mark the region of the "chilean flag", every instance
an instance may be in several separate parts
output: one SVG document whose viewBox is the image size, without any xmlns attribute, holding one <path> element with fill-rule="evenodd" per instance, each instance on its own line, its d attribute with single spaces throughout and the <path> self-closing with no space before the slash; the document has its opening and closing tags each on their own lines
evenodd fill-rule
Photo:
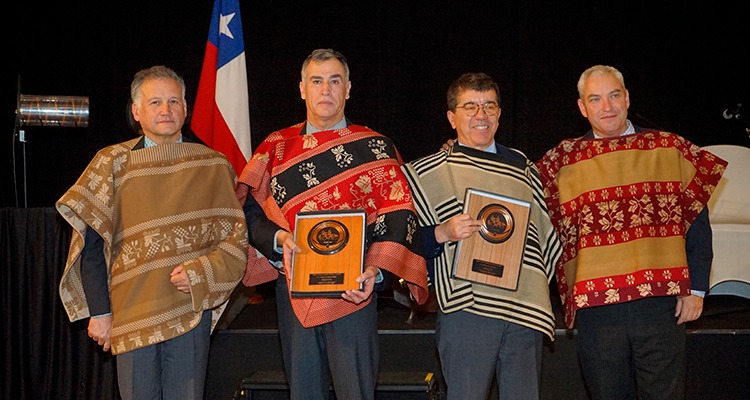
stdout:
<svg viewBox="0 0 750 400">
<path fill-rule="evenodd" d="M 252 155 L 246 63 L 239 0 L 215 0 L 202 69 L 190 127 L 206 145 L 226 155 L 238 175 Z"/>
</svg>

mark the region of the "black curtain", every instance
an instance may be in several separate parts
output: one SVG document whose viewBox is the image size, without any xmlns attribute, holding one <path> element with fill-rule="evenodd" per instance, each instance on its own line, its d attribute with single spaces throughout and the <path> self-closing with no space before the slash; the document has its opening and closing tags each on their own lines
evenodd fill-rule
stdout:
<svg viewBox="0 0 750 400">
<path fill-rule="evenodd" d="M 97 400 L 118 399 L 114 358 L 110 353 L 104 353 L 98 345 L 87 336 L 88 319 L 71 323 L 60 301 L 58 286 L 64 267 L 71 236 L 71 226 L 51 207 L 39 208 L 0 208 L 0 239 L 2 266 L 0 273 L 0 309 L 2 313 L 2 358 L 4 365 L 0 390 L 0 398 L 17 400 L 70 399 L 88 399 Z"/>
</svg>

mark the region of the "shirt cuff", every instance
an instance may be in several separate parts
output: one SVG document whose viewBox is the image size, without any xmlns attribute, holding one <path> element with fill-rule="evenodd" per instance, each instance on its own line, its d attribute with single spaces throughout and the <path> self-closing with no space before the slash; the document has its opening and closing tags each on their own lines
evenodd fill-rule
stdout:
<svg viewBox="0 0 750 400">
<path fill-rule="evenodd" d="M 378 284 L 383 282 L 384 278 L 382 271 L 378 268 L 378 274 L 377 274 L 375 283 Z"/>
<path fill-rule="evenodd" d="M 277 230 L 274 235 L 273 240 L 273 252 L 283 256 L 283 250 L 283 246 L 277 246 L 277 235 L 283 230 Z M 270 264 L 278 270 L 282 274 L 284 274 L 283 265 L 283 257 L 282 259 L 277 261 L 272 260 L 268 260 Z"/>
<path fill-rule="evenodd" d="M 93 316 L 90 317 L 96 319 L 106 316 L 109 316 L 113 314 L 110 312 L 107 313 L 101 314 Z"/>
<path fill-rule="evenodd" d="M 691 290 L 691 294 L 699 297 L 704 298 L 706 293 L 705 291 L 695 290 Z"/>
<path fill-rule="evenodd" d="M 273 240 L 273 251 L 278 254 L 283 254 L 283 246 L 278 246 L 277 243 L 277 237 L 281 230 L 277 230 L 274 235 Z"/>
</svg>

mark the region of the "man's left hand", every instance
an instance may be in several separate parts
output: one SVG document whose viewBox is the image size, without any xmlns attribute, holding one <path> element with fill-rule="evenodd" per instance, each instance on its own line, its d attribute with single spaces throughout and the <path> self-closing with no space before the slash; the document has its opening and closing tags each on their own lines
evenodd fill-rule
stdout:
<svg viewBox="0 0 750 400">
<path fill-rule="evenodd" d="M 347 290 L 342 294 L 342 298 L 352 303 L 359 304 L 367 300 L 373 292 L 378 273 L 378 268 L 373 266 L 368 266 L 364 272 L 360 276 L 356 278 L 356 282 L 364 283 L 363 290 Z"/>
<path fill-rule="evenodd" d="M 173 285 L 180 291 L 184 293 L 189 294 L 190 290 L 189 280 L 186 272 L 182 266 L 179 266 L 174 268 L 170 275 L 170 280 Z"/>
<path fill-rule="evenodd" d="M 677 303 L 675 313 L 675 317 L 679 317 L 677 323 L 680 324 L 698 319 L 701 316 L 703 307 L 704 299 L 699 296 L 690 294 L 692 295 L 678 296 L 677 299 Z"/>
</svg>

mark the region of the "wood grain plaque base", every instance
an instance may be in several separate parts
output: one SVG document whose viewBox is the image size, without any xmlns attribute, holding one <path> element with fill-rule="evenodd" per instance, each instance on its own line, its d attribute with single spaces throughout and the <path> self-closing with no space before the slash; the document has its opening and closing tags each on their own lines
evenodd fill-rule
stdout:
<svg viewBox="0 0 750 400">
<path fill-rule="evenodd" d="M 363 273 L 366 219 L 365 210 L 341 210 L 339 211 L 325 211 L 301 212 L 296 215 L 295 232 L 295 241 L 302 251 L 293 254 L 291 273 L 291 297 L 338 297 L 346 290 L 363 289 L 362 283 L 356 282 L 357 277 Z"/>
<path fill-rule="evenodd" d="M 484 222 L 481 229 L 470 237 L 458 242 L 455 253 L 451 277 L 516 291 L 524 253 L 530 212 L 531 203 L 521 200 L 475 189 L 468 188 L 465 195 L 463 212 Z"/>
</svg>

